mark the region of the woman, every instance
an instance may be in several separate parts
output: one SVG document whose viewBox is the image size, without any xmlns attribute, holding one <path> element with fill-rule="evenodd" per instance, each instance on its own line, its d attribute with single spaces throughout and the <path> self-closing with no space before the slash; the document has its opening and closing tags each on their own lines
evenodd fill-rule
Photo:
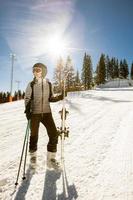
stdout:
<svg viewBox="0 0 133 200">
<path fill-rule="evenodd" d="M 57 146 L 58 140 L 58 135 L 57 131 L 52 115 L 50 106 L 50 102 L 55 102 L 63 99 L 63 95 L 59 95 L 55 97 L 53 96 L 52 87 L 51 83 L 45 78 L 47 73 L 47 68 L 44 64 L 40 63 L 36 63 L 33 67 L 33 73 L 34 77 L 33 81 L 29 83 L 26 89 L 25 96 L 25 111 L 27 119 L 30 120 L 30 129 L 31 129 L 29 146 L 30 158 L 31 165 L 34 167 L 36 164 L 37 149 L 38 137 L 39 127 L 40 121 L 46 128 L 49 139 L 49 141 L 47 145 L 47 165 L 49 168 L 53 168 L 55 169 L 59 168 L 59 164 L 56 159 Z"/>
</svg>

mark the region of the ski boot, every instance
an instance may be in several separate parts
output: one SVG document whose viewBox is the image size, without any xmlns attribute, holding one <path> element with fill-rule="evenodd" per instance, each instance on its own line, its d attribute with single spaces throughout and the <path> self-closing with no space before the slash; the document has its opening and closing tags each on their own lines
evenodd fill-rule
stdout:
<svg viewBox="0 0 133 200">
<path fill-rule="evenodd" d="M 54 152 L 47 152 L 47 167 L 50 169 L 59 170 L 60 171 L 61 170 L 61 166 L 59 162 L 57 161 L 55 157 L 56 157 L 56 153 Z"/>
<path fill-rule="evenodd" d="M 30 152 L 30 167 L 33 169 L 35 169 L 37 164 L 37 152 L 35 150 L 34 152 Z"/>
</svg>

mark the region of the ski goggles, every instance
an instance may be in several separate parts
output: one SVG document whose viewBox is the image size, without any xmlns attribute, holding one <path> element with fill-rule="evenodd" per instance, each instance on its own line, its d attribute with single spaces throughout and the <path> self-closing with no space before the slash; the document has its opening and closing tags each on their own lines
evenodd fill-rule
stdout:
<svg viewBox="0 0 133 200">
<path fill-rule="evenodd" d="M 40 68 L 33 68 L 33 74 L 34 72 L 38 73 L 42 72 L 42 69 Z"/>
</svg>

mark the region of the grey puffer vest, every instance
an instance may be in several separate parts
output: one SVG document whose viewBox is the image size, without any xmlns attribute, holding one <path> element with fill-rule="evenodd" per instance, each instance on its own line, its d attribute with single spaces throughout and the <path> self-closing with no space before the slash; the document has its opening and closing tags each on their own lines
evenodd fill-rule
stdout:
<svg viewBox="0 0 133 200">
<path fill-rule="evenodd" d="M 49 84 L 47 79 L 39 79 L 38 81 L 37 79 L 33 85 L 33 99 L 31 101 L 31 109 L 33 114 L 39 114 L 46 113 L 50 113 L 51 111 L 49 100 L 50 93 L 50 89 Z M 26 89 L 25 96 L 25 106 L 27 105 L 31 98 L 32 92 L 32 90 L 31 83 L 29 83 Z"/>
</svg>

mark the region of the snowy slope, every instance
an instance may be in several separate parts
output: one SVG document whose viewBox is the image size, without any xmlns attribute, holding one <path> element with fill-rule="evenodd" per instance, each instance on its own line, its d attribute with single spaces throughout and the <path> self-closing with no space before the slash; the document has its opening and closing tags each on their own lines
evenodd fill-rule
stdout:
<svg viewBox="0 0 133 200">
<path fill-rule="evenodd" d="M 126 87 L 133 86 L 133 80 L 129 79 L 123 79 L 115 78 L 117 79 L 110 80 L 108 81 L 104 84 L 99 85 L 98 87 L 103 88 L 122 88 Z"/>
<path fill-rule="evenodd" d="M 0 199 L 5 200 L 13 199 L 18 200 L 65 200 L 63 199 L 72 200 L 76 199 L 79 200 L 133 200 L 133 114 L 133 88 L 111 88 L 109 89 L 100 89 L 82 92 L 77 92 L 69 94 L 66 100 L 66 104 L 69 111 L 69 115 L 67 119 L 67 123 L 70 127 L 70 137 L 65 142 L 65 171 L 62 173 L 53 171 L 49 171 L 46 167 L 46 147 L 48 140 L 45 128 L 41 125 L 40 127 L 38 151 L 38 166 L 35 174 L 31 174 L 28 167 L 29 157 L 27 164 L 27 180 L 21 182 L 21 175 L 20 177 L 17 191 L 12 195 L 14 188 L 23 141 L 27 122 L 23 113 L 24 107 L 24 100 L 16 102 L 3 104 L 0 105 L 0 158 L 1 162 L 0 169 Z M 60 124 L 60 117 L 58 113 L 62 106 L 61 102 L 51 104 L 55 121 L 58 127 Z M 60 142 L 58 148 L 58 158 L 60 158 Z M 64 197 L 68 192 L 68 198 Z M 65 193 L 65 183 L 67 190 Z"/>
</svg>

